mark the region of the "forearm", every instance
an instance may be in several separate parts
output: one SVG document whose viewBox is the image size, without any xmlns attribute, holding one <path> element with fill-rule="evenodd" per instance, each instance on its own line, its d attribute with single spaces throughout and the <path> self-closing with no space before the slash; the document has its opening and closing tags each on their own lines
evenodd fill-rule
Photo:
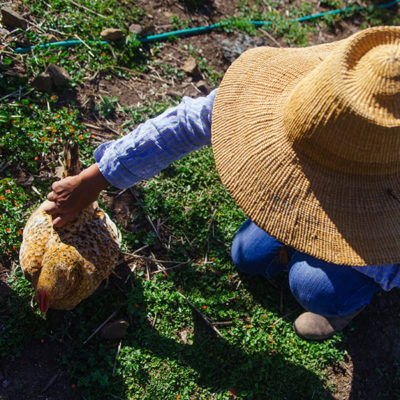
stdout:
<svg viewBox="0 0 400 400">
<path fill-rule="evenodd" d="M 107 188 L 110 184 L 105 178 L 98 167 L 97 162 L 89 167 L 83 170 L 79 175 L 82 183 L 86 188 L 94 193 L 99 194 L 103 190 Z"/>
<path fill-rule="evenodd" d="M 174 161 L 203 146 L 211 144 L 211 114 L 216 91 L 205 97 L 195 99 L 184 98 L 180 105 L 169 109 L 159 116 L 147 121 L 129 134 L 116 141 L 105 143 L 95 150 L 95 158 L 100 171 L 110 184 L 120 188 L 125 188 L 131 186 L 137 182 L 155 175 Z"/>
</svg>

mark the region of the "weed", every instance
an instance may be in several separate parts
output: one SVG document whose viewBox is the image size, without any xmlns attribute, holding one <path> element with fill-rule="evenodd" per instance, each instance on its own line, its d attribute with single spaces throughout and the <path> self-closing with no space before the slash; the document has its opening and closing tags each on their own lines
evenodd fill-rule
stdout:
<svg viewBox="0 0 400 400">
<path fill-rule="evenodd" d="M 96 107 L 96 110 L 101 117 L 106 119 L 115 116 L 115 111 L 118 104 L 119 100 L 117 97 L 113 96 L 108 97 L 102 95 L 100 96 L 101 100 Z"/>
</svg>

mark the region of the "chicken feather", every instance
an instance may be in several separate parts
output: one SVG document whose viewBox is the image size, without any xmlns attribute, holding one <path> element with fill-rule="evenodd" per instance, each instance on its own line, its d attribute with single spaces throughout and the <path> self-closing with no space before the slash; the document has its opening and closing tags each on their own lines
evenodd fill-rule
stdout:
<svg viewBox="0 0 400 400">
<path fill-rule="evenodd" d="M 104 211 L 98 207 L 97 201 L 93 203 L 82 211 L 74 220 L 59 228 L 53 226 L 52 217 L 44 211 L 49 202 L 45 201 L 30 215 L 23 232 L 23 239 L 20 250 L 20 264 L 25 276 L 30 280 L 35 288 L 36 299 L 41 306 L 42 311 L 42 301 L 46 300 L 45 310 L 49 308 L 65 310 L 71 310 L 78 304 L 93 293 L 104 279 L 108 277 L 118 260 L 120 253 L 121 235 L 117 227 Z"/>
</svg>

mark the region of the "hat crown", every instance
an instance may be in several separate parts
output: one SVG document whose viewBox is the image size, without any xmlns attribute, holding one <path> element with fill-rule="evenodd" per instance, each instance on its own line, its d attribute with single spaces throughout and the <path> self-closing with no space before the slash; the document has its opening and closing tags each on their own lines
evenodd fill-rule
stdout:
<svg viewBox="0 0 400 400">
<path fill-rule="evenodd" d="M 299 81 L 292 91 L 285 108 L 284 119 L 287 134 L 299 156 L 306 156 L 321 165 L 331 169 L 350 173 L 375 175 L 400 172 L 400 27 L 388 27 L 384 30 L 373 28 L 356 34 L 345 40 L 316 68 Z"/>
</svg>

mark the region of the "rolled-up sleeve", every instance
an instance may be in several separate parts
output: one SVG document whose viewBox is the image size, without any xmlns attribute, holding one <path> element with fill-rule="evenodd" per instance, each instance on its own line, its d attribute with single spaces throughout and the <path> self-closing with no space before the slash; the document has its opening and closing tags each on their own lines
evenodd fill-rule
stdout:
<svg viewBox="0 0 400 400">
<path fill-rule="evenodd" d="M 179 105 L 167 110 L 156 118 L 150 119 L 125 136 L 117 140 L 104 143 L 95 150 L 94 157 L 101 172 L 110 184 L 119 188 L 127 188 L 144 179 L 152 177 L 173 162 L 202 147 L 211 144 L 211 123 L 212 109 L 217 91 L 217 88 L 207 96 L 194 99 L 185 96 Z"/>
</svg>

